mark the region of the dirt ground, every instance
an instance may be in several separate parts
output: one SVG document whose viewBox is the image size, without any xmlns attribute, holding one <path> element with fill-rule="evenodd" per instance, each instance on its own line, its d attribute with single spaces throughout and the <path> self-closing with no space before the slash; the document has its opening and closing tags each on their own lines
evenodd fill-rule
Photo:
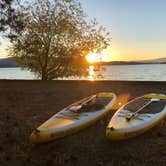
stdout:
<svg viewBox="0 0 166 166">
<path fill-rule="evenodd" d="M 8 165 L 15 166 L 64 166 L 83 166 L 87 165 L 94 166 L 141 166 L 157 166 L 166 166 L 166 125 L 160 125 L 140 136 L 129 140 L 115 142 L 107 140 L 105 136 L 105 130 L 109 120 L 115 111 L 116 110 L 111 110 L 109 115 L 102 120 L 93 125 L 88 128 L 77 133 L 58 140 L 55 140 L 49 143 L 38 145 L 31 144 L 29 141 L 29 136 L 34 129 L 53 115 L 58 111 L 70 104 L 80 99 L 99 92 L 113 92 L 117 94 L 117 96 L 125 96 L 127 93 L 131 100 L 133 98 L 148 93 L 161 93 L 166 94 L 166 82 L 139 82 L 117 81 L 98 81 L 94 82 L 86 81 L 17 81 L 1 80 L 0 83 L 0 166 L 4 166 Z"/>
</svg>

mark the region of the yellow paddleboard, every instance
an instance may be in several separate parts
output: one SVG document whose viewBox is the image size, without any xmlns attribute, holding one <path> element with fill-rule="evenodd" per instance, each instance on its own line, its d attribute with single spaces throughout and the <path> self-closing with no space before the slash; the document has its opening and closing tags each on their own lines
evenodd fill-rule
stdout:
<svg viewBox="0 0 166 166">
<path fill-rule="evenodd" d="M 155 126 L 160 122 L 166 117 L 166 95 L 161 94 L 157 94 L 151 93 L 153 94 L 148 94 L 141 97 L 139 97 L 131 101 L 120 108 L 114 115 L 110 121 L 106 130 L 106 136 L 108 139 L 115 140 L 127 139 L 128 138 L 134 137 L 143 133 Z"/>
<path fill-rule="evenodd" d="M 116 95 L 113 93 L 99 93 L 94 95 L 93 95 L 83 99 L 65 108 L 56 114 L 36 129 L 33 131 L 30 137 L 30 141 L 34 143 L 38 143 L 47 142 L 55 139 L 60 138 L 65 136 L 76 132 L 90 125 L 103 118 L 109 111 L 114 103 L 116 99 Z"/>
</svg>

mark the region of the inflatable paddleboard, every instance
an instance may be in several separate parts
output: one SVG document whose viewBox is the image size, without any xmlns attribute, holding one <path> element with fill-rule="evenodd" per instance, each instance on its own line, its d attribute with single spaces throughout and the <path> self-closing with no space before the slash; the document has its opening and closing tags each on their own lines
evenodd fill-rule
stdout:
<svg viewBox="0 0 166 166">
<path fill-rule="evenodd" d="M 141 97 L 139 97 L 129 102 L 120 108 L 114 115 L 110 121 L 106 130 L 106 136 L 108 139 L 115 140 L 127 139 L 128 138 L 134 137 L 143 133 L 155 126 L 163 120 L 166 116 L 166 95 L 160 94 L 148 94 Z"/>
<path fill-rule="evenodd" d="M 65 108 L 56 114 L 36 129 L 33 131 L 30 137 L 30 141 L 34 143 L 39 143 L 51 141 L 51 140 L 63 137 L 70 134 L 74 133 L 84 128 L 89 126 L 99 120 L 103 118 L 109 111 L 114 103 L 116 99 L 116 95 L 113 93 L 99 93 L 94 95 L 93 95 L 83 99 Z"/>
</svg>

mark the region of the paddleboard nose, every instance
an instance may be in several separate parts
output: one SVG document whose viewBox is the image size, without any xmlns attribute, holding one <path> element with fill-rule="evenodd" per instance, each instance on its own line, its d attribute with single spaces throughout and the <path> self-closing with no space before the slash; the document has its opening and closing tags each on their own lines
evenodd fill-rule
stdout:
<svg viewBox="0 0 166 166">
<path fill-rule="evenodd" d="M 112 127 L 107 127 L 106 132 L 106 137 L 111 140 L 120 140 L 121 138 L 121 134 L 119 134 L 118 130 L 111 126 Z"/>
<path fill-rule="evenodd" d="M 107 127 L 106 132 L 106 137 L 110 139 L 112 135 L 112 133 L 114 129 L 113 127 Z"/>
<path fill-rule="evenodd" d="M 37 129 L 35 129 L 30 136 L 30 142 L 33 143 L 39 143 L 43 142 L 43 139 L 41 135 L 41 131 Z"/>
</svg>

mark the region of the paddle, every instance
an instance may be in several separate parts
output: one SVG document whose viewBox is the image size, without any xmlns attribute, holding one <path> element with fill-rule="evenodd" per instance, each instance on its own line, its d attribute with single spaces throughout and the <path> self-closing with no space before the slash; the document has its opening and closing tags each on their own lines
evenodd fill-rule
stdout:
<svg viewBox="0 0 166 166">
<path fill-rule="evenodd" d="M 149 102 L 144 105 L 135 112 L 134 113 L 127 116 L 126 119 L 128 121 L 129 121 L 137 115 L 137 113 L 144 109 L 144 108 L 150 104 L 155 101 L 160 101 L 160 99 L 156 98 L 151 98 Z"/>
<path fill-rule="evenodd" d="M 73 112 L 77 113 L 77 109 L 78 110 L 90 103 L 93 99 L 97 98 L 97 94 L 95 95 L 90 96 L 92 97 L 88 97 L 90 98 L 86 100 L 82 103 L 80 104 L 82 105 L 79 105 L 71 107 L 69 105 L 69 110 Z"/>
</svg>

